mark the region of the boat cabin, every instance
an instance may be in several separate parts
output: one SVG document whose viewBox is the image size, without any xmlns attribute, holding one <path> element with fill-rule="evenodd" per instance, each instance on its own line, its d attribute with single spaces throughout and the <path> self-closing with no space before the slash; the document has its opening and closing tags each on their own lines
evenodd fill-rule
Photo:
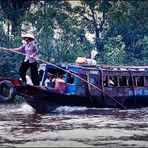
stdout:
<svg viewBox="0 0 148 148">
<path fill-rule="evenodd" d="M 109 67 L 97 65 L 79 64 L 73 64 L 75 65 L 69 64 L 61 64 L 54 66 L 56 65 L 41 64 L 39 68 L 39 73 L 42 73 L 40 84 L 47 87 L 48 88 L 53 88 L 55 87 L 55 83 L 56 82 L 52 81 L 46 83 L 47 75 L 49 72 L 55 79 L 60 77 L 64 81 L 60 81 L 64 84 L 65 88 L 64 86 L 62 93 L 67 94 L 72 94 L 80 96 L 84 96 L 102 98 L 109 98 L 109 96 L 123 100 L 127 98 L 132 98 L 134 97 L 135 99 L 142 96 L 144 97 L 148 96 L 148 67 L 144 66 L 140 67 L 121 66 L 123 67 L 113 66 L 107 66 Z M 60 85 L 57 87 L 61 87 Z"/>
<path fill-rule="evenodd" d="M 54 80 L 59 78 L 63 80 L 63 83 L 65 83 L 65 89 L 64 93 L 67 94 L 85 95 L 84 96 L 89 92 L 87 92 L 89 85 L 87 84 L 87 80 L 88 81 L 97 87 L 100 85 L 100 78 L 98 77 L 99 71 L 100 70 L 96 70 L 96 68 L 92 66 L 93 67 L 85 67 L 81 65 L 81 66 L 77 64 L 78 65 L 69 65 L 61 64 L 57 65 L 41 64 L 39 68 L 40 81 L 40 85 L 49 88 L 54 88 L 55 84 Z M 48 74 L 50 74 L 52 77 L 50 81 L 46 81 L 47 79 Z M 92 86 L 92 91 L 95 91 L 96 89 L 95 90 Z"/>
</svg>

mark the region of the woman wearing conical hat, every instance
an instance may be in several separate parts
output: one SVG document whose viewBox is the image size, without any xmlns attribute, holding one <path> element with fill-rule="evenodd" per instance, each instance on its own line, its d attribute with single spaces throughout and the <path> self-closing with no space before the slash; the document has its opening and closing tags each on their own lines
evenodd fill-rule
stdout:
<svg viewBox="0 0 148 148">
<path fill-rule="evenodd" d="M 20 67 L 19 72 L 24 86 L 26 83 L 26 73 L 29 68 L 30 68 L 31 74 L 31 79 L 32 81 L 34 86 L 38 86 L 39 84 L 38 66 L 37 59 L 38 61 L 38 49 L 35 44 L 34 42 L 35 40 L 34 36 L 30 34 L 25 34 L 21 36 L 23 43 L 23 45 L 21 47 L 17 48 L 10 49 L 10 50 L 19 51 L 25 54 L 25 58 L 23 62 Z"/>
</svg>

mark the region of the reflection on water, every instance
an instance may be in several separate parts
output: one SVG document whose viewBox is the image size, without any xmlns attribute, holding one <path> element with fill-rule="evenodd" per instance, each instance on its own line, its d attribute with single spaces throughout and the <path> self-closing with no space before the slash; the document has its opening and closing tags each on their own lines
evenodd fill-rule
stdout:
<svg viewBox="0 0 148 148">
<path fill-rule="evenodd" d="M 16 105 L 8 105 L 0 104 L 0 146 L 15 147 L 33 146 L 38 147 L 101 147 L 148 147 L 148 108 L 136 109 L 132 110 L 106 109 L 90 109 L 83 107 L 60 107 L 56 109 L 53 113 L 47 114 L 37 114 L 31 107 L 26 104 Z"/>
</svg>

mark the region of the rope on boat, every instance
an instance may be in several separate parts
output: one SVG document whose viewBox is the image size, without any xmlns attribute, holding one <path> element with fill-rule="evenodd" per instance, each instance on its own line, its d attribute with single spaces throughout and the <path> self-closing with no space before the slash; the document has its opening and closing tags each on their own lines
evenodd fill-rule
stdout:
<svg viewBox="0 0 148 148">
<path fill-rule="evenodd" d="M 57 68 L 62 70 L 63 71 L 64 71 L 80 79 L 90 85 L 98 90 L 106 95 L 113 100 L 122 107 L 124 107 L 122 108 L 127 110 L 127 108 L 113 97 L 106 93 L 102 90 L 88 81 L 77 75 L 73 73 L 58 66 L 47 61 L 43 60 L 39 58 L 38 57 L 38 61 L 51 65 Z M 26 56 L 26 54 L 18 51 L 16 51 L 2 47 L 0 47 L 0 49 L 6 50 L 9 51 L 22 55 Z"/>
</svg>

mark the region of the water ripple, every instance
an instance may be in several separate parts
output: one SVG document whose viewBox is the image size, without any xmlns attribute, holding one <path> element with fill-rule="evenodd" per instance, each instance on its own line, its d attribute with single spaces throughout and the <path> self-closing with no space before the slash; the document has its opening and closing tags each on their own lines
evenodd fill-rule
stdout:
<svg viewBox="0 0 148 148">
<path fill-rule="evenodd" d="M 103 109 L 99 109 L 93 108 L 93 109 L 81 107 L 70 107 L 64 106 L 56 109 L 53 113 L 47 114 L 37 114 L 31 107 L 26 104 L 16 105 L 8 104 L 10 105 L 0 104 L 0 147 L 30 147 L 34 146 L 43 147 L 90 147 L 147 147 L 148 135 L 148 108 L 145 108 L 130 110 L 108 109 L 110 108 Z"/>
</svg>

